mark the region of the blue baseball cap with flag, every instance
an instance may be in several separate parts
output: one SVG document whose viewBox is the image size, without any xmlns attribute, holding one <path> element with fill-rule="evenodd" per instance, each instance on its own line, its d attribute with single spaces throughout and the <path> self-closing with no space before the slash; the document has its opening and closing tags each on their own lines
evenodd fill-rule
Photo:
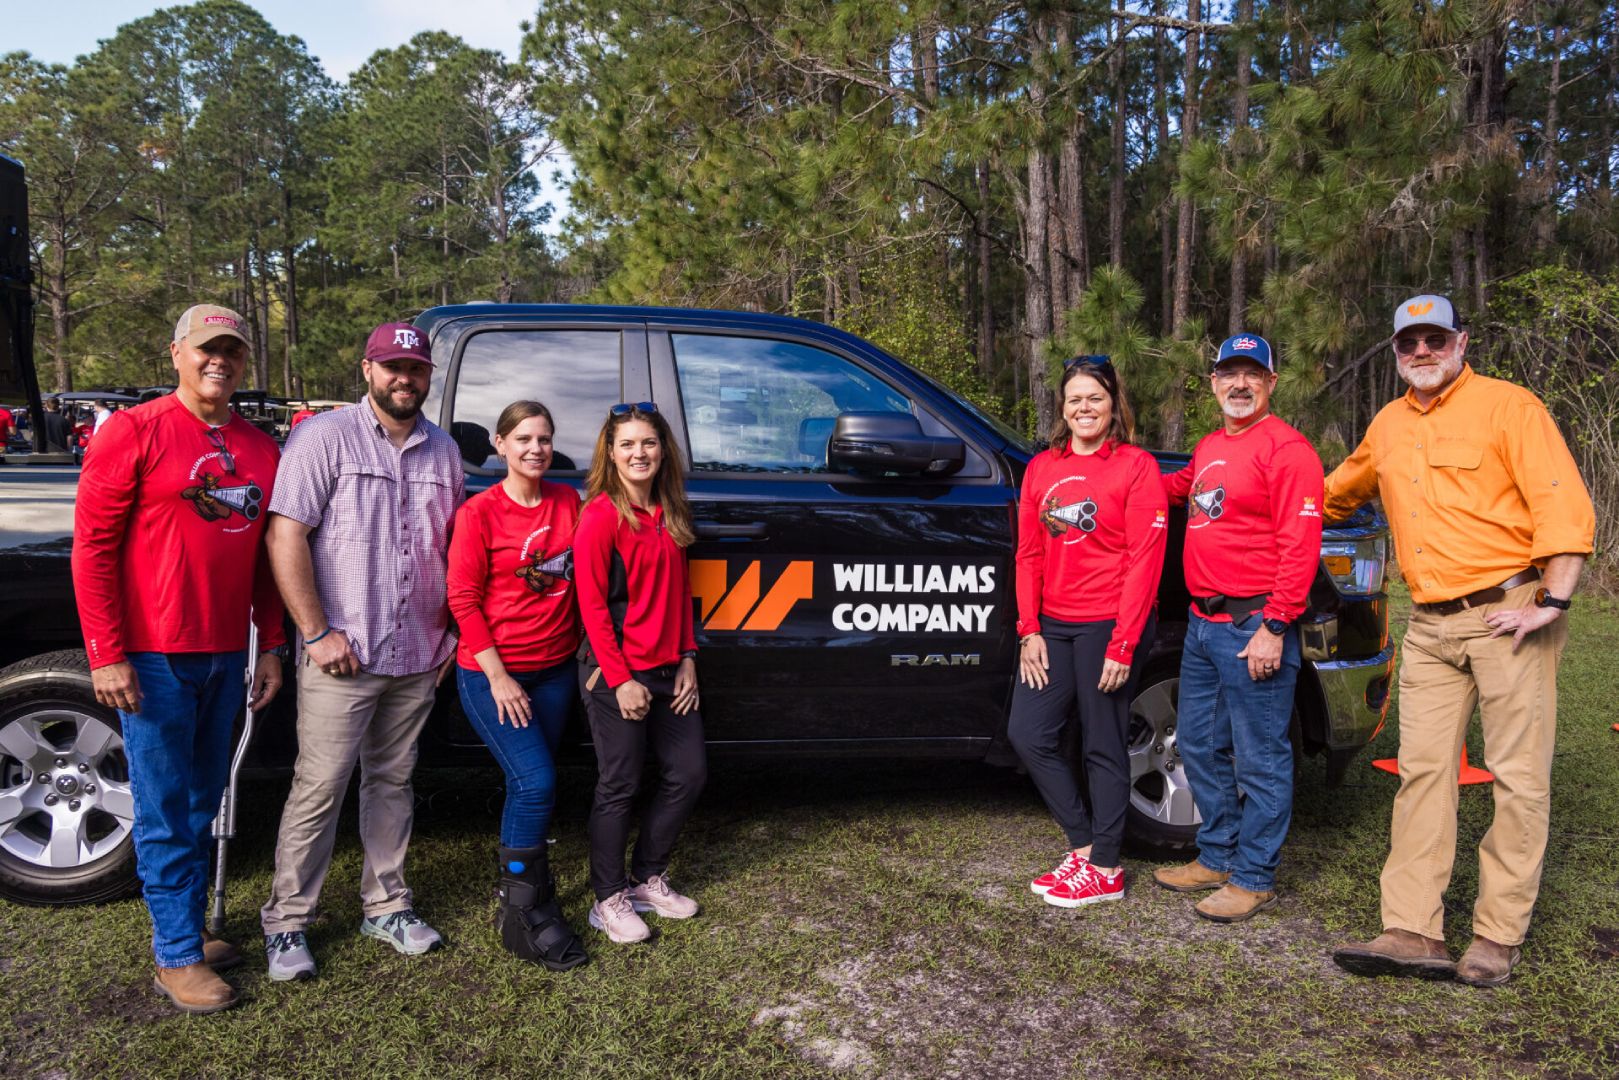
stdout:
<svg viewBox="0 0 1619 1080">
<path fill-rule="evenodd" d="M 1246 359 L 1257 363 L 1269 371 L 1275 371 L 1271 346 L 1264 338 L 1255 334 L 1241 333 L 1228 338 L 1221 344 L 1214 367 L 1218 368 L 1224 362 L 1236 359 Z"/>
</svg>

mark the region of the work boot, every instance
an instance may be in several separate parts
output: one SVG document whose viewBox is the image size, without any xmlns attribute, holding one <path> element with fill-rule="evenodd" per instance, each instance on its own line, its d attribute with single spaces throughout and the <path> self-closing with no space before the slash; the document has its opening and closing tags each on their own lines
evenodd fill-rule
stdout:
<svg viewBox="0 0 1619 1080">
<path fill-rule="evenodd" d="M 1179 892 L 1194 892 L 1221 887 L 1229 881 L 1229 872 L 1214 871 L 1196 860 L 1180 866 L 1156 869 L 1153 874 L 1154 882 L 1164 888 Z"/>
<path fill-rule="evenodd" d="M 1476 934 L 1455 970 L 1455 976 L 1458 981 L 1474 986 L 1487 988 L 1499 986 L 1505 983 L 1520 960 L 1522 950 L 1517 946 L 1505 946 Z"/>
<path fill-rule="evenodd" d="M 1196 914 L 1211 921 L 1222 923 L 1233 923 L 1247 920 L 1259 912 L 1273 906 L 1278 901 L 1275 891 L 1251 891 L 1228 881 L 1219 891 L 1199 902 L 1194 908 Z"/>
<path fill-rule="evenodd" d="M 227 1009 L 238 1003 L 234 989 L 203 961 L 182 967 L 172 968 L 158 967 L 153 983 L 155 989 L 167 997 L 178 1011 L 196 1014 L 209 1014 Z"/>
<path fill-rule="evenodd" d="M 547 844 L 531 848 L 500 848 L 501 876 L 498 892 L 500 904 L 495 918 L 504 948 L 520 959 L 541 964 L 554 971 L 568 970 L 585 963 L 589 958 L 579 939 L 564 919 L 555 895 L 555 883 L 550 873 Z"/>
<path fill-rule="evenodd" d="M 243 955 L 234 944 L 213 934 L 206 929 L 202 932 L 204 963 L 217 972 L 228 970 L 243 963 Z"/>
<path fill-rule="evenodd" d="M 1363 976 L 1401 976 L 1435 980 L 1450 979 L 1456 971 L 1456 966 L 1449 957 L 1443 941 L 1429 938 L 1404 929 L 1389 929 L 1370 942 L 1342 945 L 1333 952 L 1333 961 L 1350 973 Z"/>
</svg>

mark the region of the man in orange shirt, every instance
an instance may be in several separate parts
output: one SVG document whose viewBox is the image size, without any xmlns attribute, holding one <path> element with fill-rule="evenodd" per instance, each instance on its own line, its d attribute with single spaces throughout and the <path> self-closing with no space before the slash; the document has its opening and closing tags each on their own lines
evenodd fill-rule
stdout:
<svg viewBox="0 0 1619 1080">
<path fill-rule="evenodd" d="M 1476 374 L 1464 360 L 1469 338 L 1448 298 L 1421 294 L 1396 308 L 1393 343 L 1399 372 L 1411 389 L 1379 412 L 1355 452 L 1325 479 L 1327 520 L 1341 519 L 1374 495 L 1382 498 L 1413 603 L 1400 674 L 1400 789 L 1394 802 L 1390 853 L 1381 877 L 1383 934 L 1368 943 L 1345 945 L 1333 953 L 1337 964 L 1356 974 L 1449 978 L 1484 987 L 1504 984 L 1517 962 L 1539 886 L 1547 838 L 1556 714 L 1556 671 L 1568 632 L 1565 615 L 1594 538 L 1594 508 L 1571 455 L 1543 402 L 1520 386 Z M 1496 773 L 1494 822 L 1480 844 L 1480 881 L 1471 944 L 1459 963 L 1452 964 L 1444 943 L 1442 900 L 1456 857 L 1458 762 L 1475 705 L 1481 711 L 1487 766 Z"/>
</svg>

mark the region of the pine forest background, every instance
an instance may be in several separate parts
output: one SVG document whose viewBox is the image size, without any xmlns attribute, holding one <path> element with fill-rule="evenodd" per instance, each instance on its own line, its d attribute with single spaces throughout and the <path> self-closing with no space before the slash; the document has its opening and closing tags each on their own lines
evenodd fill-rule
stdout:
<svg viewBox="0 0 1619 1080">
<path fill-rule="evenodd" d="M 1554 408 L 1599 505 L 1599 562 L 1613 578 L 1613 523 L 1619 519 L 1619 211 L 1615 191 L 1619 10 L 1591 0 L 1142 0 L 1058 4 L 940 0 L 540 0 L 516 58 L 430 31 L 375 54 L 344 85 L 332 82 L 306 48 L 238 0 L 207 0 L 126 23 L 69 67 L 0 54 L 0 148 L 28 166 L 42 378 L 49 389 L 169 383 L 165 325 L 197 299 L 235 305 L 254 325 L 253 385 L 295 398 L 356 395 L 358 351 L 370 326 L 450 301 L 578 301 L 735 307 L 815 318 L 861 334 L 1032 433 L 1051 423 L 1055 364 L 1075 352 L 1109 352 L 1128 378 L 1145 445 L 1184 450 L 1217 420 L 1202 376 L 1215 342 L 1240 329 L 1266 334 L 1281 352 L 1277 410 L 1312 436 L 1330 466 L 1355 442 L 1378 407 L 1401 391 L 1387 337 L 1393 305 L 1417 290 L 1450 293 L 1473 326 L 1473 363 L 1531 386 Z M 564 149 L 575 169 L 569 221 L 550 236 L 539 181 Z"/>
</svg>

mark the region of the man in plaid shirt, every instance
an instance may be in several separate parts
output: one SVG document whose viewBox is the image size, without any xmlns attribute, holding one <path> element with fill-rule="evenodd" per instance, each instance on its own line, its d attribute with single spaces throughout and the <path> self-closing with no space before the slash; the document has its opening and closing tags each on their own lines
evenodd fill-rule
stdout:
<svg viewBox="0 0 1619 1080">
<path fill-rule="evenodd" d="M 455 648 L 445 597 L 448 529 L 463 495 L 463 475 L 456 445 L 446 433 L 420 415 L 434 362 L 424 336 L 408 323 L 388 323 L 372 331 L 362 365 L 369 392 L 357 405 L 308 419 L 288 437 L 272 501 L 268 541 L 275 576 L 303 643 L 298 675 L 298 759 L 278 838 L 272 892 L 261 913 L 272 980 L 283 981 L 313 978 L 316 964 L 305 939 L 332 856 L 337 820 L 350 774 L 360 764 L 359 825 L 364 853 L 361 934 L 383 940 L 409 956 L 440 946 L 442 937 L 416 915 L 403 868 L 414 813 L 411 780 L 417 741 Z"/>
</svg>

